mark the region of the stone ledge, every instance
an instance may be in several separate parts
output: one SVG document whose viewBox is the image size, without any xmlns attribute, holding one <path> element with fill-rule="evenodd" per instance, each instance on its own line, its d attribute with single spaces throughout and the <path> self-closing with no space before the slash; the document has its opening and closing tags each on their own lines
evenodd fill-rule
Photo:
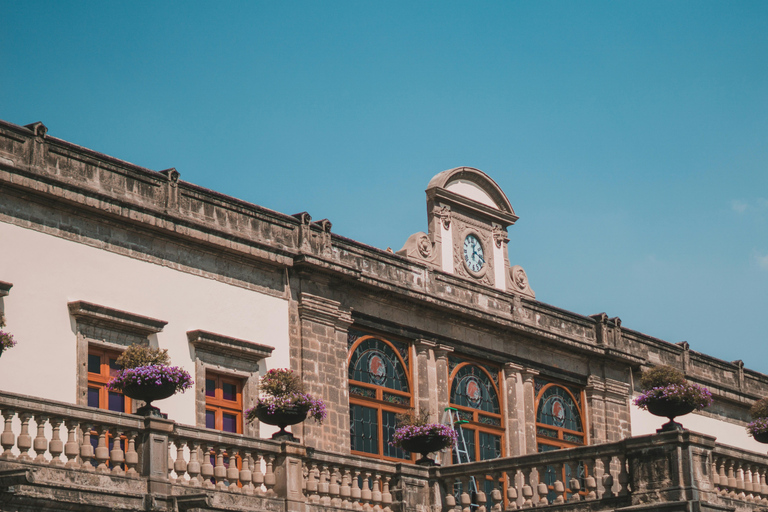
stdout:
<svg viewBox="0 0 768 512">
<path fill-rule="evenodd" d="M 8 282 L 0 281 L 0 297 L 8 296 L 10 292 L 10 290 L 13 286 L 13 284 Z"/>
<path fill-rule="evenodd" d="M 148 336 L 162 331 L 167 322 L 149 317 L 143 316 L 84 301 L 75 301 L 67 303 L 70 313 L 77 321 L 99 326 L 134 333 L 144 336 Z"/>
<path fill-rule="evenodd" d="M 251 362 L 257 363 L 270 356 L 274 350 L 274 347 L 260 344 L 250 341 L 236 338 L 201 330 L 187 331 L 187 336 L 189 341 L 196 349 L 229 356 L 234 358 L 247 360 Z"/>
</svg>

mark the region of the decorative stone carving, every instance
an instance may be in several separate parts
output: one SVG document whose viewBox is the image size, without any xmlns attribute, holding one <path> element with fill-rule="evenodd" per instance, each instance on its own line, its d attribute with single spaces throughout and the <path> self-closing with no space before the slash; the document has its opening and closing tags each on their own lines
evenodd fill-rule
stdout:
<svg viewBox="0 0 768 512">
<path fill-rule="evenodd" d="M 527 275 L 522 267 L 518 265 L 510 267 L 508 275 L 508 289 L 514 293 L 518 293 L 531 298 L 535 298 L 535 292 L 530 287 L 528 280 Z"/>
<path fill-rule="evenodd" d="M 507 230 L 498 225 L 493 225 L 493 237 L 495 244 L 497 248 L 501 248 L 503 244 L 509 243 L 509 239 L 507 235 Z"/>
<path fill-rule="evenodd" d="M 443 226 L 443 228 L 447 230 L 450 226 L 451 222 L 451 212 L 450 207 L 444 205 L 442 206 L 437 206 L 433 208 L 433 213 L 436 217 L 440 218 Z"/>
<path fill-rule="evenodd" d="M 404 245 L 396 254 L 423 261 L 434 265 L 437 251 L 435 249 L 435 245 L 430 236 L 423 232 L 419 232 L 410 236 Z"/>
</svg>

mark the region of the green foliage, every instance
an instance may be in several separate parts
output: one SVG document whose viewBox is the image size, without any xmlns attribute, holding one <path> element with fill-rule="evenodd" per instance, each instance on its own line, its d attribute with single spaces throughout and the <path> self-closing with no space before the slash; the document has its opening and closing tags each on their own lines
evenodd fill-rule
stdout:
<svg viewBox="0 0 768 512">
<path fill-rule="evenodd" d="M 277 397 L 296 394 L 304 394 L 303 384 L 299 376 L 289 369 L 273 369 L 268 371 L 266 375 L 261 378 L 260 387 L 260 391 L 265 394 L 270 396 Z"/>
<path fill-rule="evenodd" d="M 420 413 L 416 413 L 415 409 L 410 409 L 409 411 L 396 415 L 396 423 L 397 427 L 412 426 L 424 426 L 430 423 L 428 411 L 424 410 L 420 411 Z"/>
<path fill-rule="evenodd" d="M 768 418 L 768 398 L 764 398 L 755 402 L 751 408 L 749 412 L 753 419 L 757 420 L 763 418 Z"/>
<path fill-rule="evenodd" d="M 124 352 L 119 356 L 116 362 L 122 369 L 127 369 L 150 365 L 170 365 L 170 358 L 167 353 L 167 349 L 162 349 L 152 348 L 143 344 L 136 343 L 132 345 Z"/>
<path fill-rule="evenodd" d="M 5 319 L 4 314 L 1 310 L 0 312 L 0 328 L 5 327 Z"/>
<path fill-rule="evenodd" d="M 647 391 L 655 388 L 664 387 L 670 385 L 683 385 L 687 382 L 683 373 L 675 368 L 670 366 L 662 365 L 643 372 L 640 379 L 640 383 L 642 391 Z"/>
</svg>

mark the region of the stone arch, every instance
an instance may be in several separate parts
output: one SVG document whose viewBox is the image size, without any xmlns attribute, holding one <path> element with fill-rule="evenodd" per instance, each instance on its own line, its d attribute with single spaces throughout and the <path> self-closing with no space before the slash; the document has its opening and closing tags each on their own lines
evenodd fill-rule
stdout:
<svg viewBox="0 0 768 512">
<path fill-rule="evenodd" d="M 427 191 L 440 188 L 445 190 L 456 189 L 458 184 L 465 184 L 476 189 L 487 197 L 491 204 L 483 200 L 482 196 L 477 196 L 473 197 L 472 194 L 465 194 L 458 192 L 459 194 L 496 209 L 514 215 L 514 211 L 507 197 L 497 183 L 485 173 L 475 168 L 469 167 L 459 167 L 443 171 L 433 177 L 428 184 Z"/>
</svg>

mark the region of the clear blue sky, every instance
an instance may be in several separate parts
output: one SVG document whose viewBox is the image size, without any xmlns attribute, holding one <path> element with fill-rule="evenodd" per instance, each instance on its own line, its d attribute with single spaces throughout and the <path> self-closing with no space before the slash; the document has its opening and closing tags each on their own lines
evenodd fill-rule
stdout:
<svg viewBox="0 0 768 512">
<path fill-rule="evenodd" d="M 604 311 L 623 320 L 624 326 L 728 360 L 743 359 L 749 368 L 768 371 L 768 2 L 515 2 L 316 2 L 24 2 L 1 0 L 0 9 L 0 118 L 15 123 L 45 122 L 49 134 L 155 170 L 177 167 L 182 179 L 289 214 L 307 210 L 315 219 L 330 218 L 334 232 L 380 248 L 399 249 L 410 234 L 426 229 L 425 187 L 434 173 L 466 164 L 487 171 L 504 189 L 521 220 L 510 229 L 510 260 L 524 266 L 539 300 L 586 315 Z"/>
</svg>

